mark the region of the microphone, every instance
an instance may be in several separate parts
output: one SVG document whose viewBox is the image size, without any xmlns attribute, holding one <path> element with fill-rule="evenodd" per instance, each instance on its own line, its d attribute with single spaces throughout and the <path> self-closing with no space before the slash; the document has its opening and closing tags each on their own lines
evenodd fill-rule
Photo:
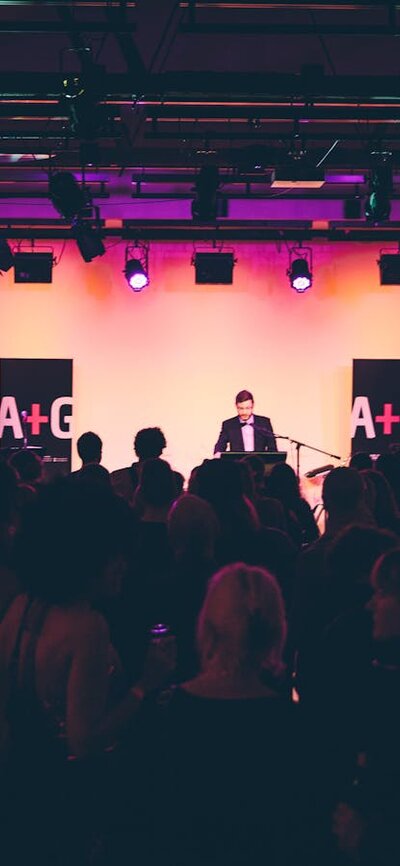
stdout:
<svg viewBox="0 0 400 866">
<path fill-rule="evenodd" d="M 334 467 L 333 464 L 327 464 L 309 471 L 305 473 L 305 477 L 308 478 L 313 478 L 318 476 L 322 474 L 326 474 L 331 471 Z"/>
<path fill-rule="evenodd" d="M 22 410 L 20 414 L 21 418 L 21 424 L 23 432 L 23 448 L 26 448 L 28 439 L 27 436 L 28 410 Z"/>
</svg>

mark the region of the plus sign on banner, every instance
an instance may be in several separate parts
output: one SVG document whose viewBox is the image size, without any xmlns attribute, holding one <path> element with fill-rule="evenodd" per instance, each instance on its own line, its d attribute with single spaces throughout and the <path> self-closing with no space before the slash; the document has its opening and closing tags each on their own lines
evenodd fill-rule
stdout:
<svg viewBox="0 0 400 866">
<path fill-rule="evenodd" d="M 72 360 L 56 359 L 0 359 L 0 440 L 2 449 L 25 448 L 37 449 L 39 455 L 51 459 L 58 459 L 66 464 L 65 468 L 70 470 L 71 454 L 72 380 Z"/>
<path fill-rule="evenodd" d="M 352 452 L 365 451 L 372 453 L 385 453 L 400 447 L 400 360 L 353 360 L 353 400 L 351 420 Z"/>
</svg>

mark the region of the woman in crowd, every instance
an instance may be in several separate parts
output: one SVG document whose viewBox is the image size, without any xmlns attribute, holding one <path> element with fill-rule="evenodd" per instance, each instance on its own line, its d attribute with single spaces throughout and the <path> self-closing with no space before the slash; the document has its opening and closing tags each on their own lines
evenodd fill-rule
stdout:
<svg viewBox="0 0 400 866">
<path fill-rule="evenodd" d="M 190 863 L 194 866 L 232 866 L 265 862 L 270 865 L 294 863 L 294 846 L 301 841 L 294 824 L 301 823 L 297 793 L 299 769 L 293 754 L 293 711 L 282 683 L 282 653 L 286 631 L 283 600 L 275 579 L 263 568 L 236 563 L 222 569 L 211 578 L 198 621 L 197 637 L 201 668 L 199 674 L 175 690 L 161 721 L 163 762 L 157 762 L 156 773 L 163 780 L 158 810 L 164 821 L 156 837 L 165 863 L 178 865 Z"/>
<path fill-rule="evenodd" d="M 117 656 L 111 645 L 106 621 L 96 609 L 96 602 L 104 595 L 118 590 L 123 570 L 120 512 L 116 498 L 108 491 L 77 490 L 72 484 L 46 490 L 25 512 L 17 541 L 17 566 L 24 593 L 18 596 L 8 610 L 0 627 L 0 753 L 3 765 L 1 782 L 3 835 L 7 864 L 22 864 L 33 860 L 51 866 L 85 862 L 83 840 L 90 829 L 96 802 L 94 776 L 96 761 L 88 775 L 81 773 L 82 766 L 114 745 L 129 727 L 139 708 L 145 691 L 159 684 L 166 667 L 163 656 L 150 658 L 143 679 L 131 687 L 125 682 Z"/>
<path fill-rule="evenodd" d="M 265 487 L 267 495 L 276 499 L 282 503 L 284 511 L 288 533 L 292 539 L 300 548 L 315 541 L 319 536 L 319 531 L 310 507 L 307 501 L 301 496 L 298 479 L 292 467 L 285 463 L 275 464 L 267 480 Z"/>
</svg>

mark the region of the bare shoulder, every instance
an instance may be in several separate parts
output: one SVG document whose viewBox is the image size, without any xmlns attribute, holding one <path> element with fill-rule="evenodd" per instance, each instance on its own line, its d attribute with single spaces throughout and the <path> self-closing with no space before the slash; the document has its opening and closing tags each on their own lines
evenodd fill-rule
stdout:
<svg viewBox="0 0 400 866">
<path fill-rule="evenodd" d="M 86 638 L 109 640 L 109 629 L 106 621 L 101 613 L 89 607 L 84 607 L 80 608 L 74 608 L 73 611 L 65 611 L 65 617 L 69 619 L 74 633 L 77 637 Z"/>
<path fill-rule="evenodd" d="M 83 653 L 102 652 L 109 645 L 110 639 L 108 626 L 105 619 L 100 613 L 87 606 L 74 605 L 70 607 L 52 607 L 46 620 L 43 631 L 43 638 L 45 646 L 57 648 L 64 653 L 75 655 Z"/>
</svg>

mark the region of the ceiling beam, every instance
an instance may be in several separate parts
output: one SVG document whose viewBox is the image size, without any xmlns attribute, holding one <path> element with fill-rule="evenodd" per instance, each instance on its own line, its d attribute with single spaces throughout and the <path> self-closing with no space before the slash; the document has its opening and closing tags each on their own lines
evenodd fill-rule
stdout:
<svg viewBox="0 0 400 866">
<path fill-rule="evenodd" d="M 103 237 L 119 237 L 123 240 L 137 239 L 159 241 L 167 240 L 180 241 L 197 240 L 206 242 L 213 241 L 243 241 L 316 240 L 321 239 L 336 242 L 346 242 L 351 241 L 377 243 L 384 241 L 397 242 L 400 230 L 400 222 L 395 222 L 380 226 L 372 227 L 366 223 L 332 222 L 323 227 L 315 227 L 311 221 L 284 222 L 262 221 L 227 221 L 217 224 L 199 224 L 186 220 L 124 220 L 120 227 L 111 227 L 100 221 L 101 233 Z M 74 239 L 72 228 L 59 220 L 8 220 L 0 219 L 0 237 L 11 239 Z"/>
</svg>

